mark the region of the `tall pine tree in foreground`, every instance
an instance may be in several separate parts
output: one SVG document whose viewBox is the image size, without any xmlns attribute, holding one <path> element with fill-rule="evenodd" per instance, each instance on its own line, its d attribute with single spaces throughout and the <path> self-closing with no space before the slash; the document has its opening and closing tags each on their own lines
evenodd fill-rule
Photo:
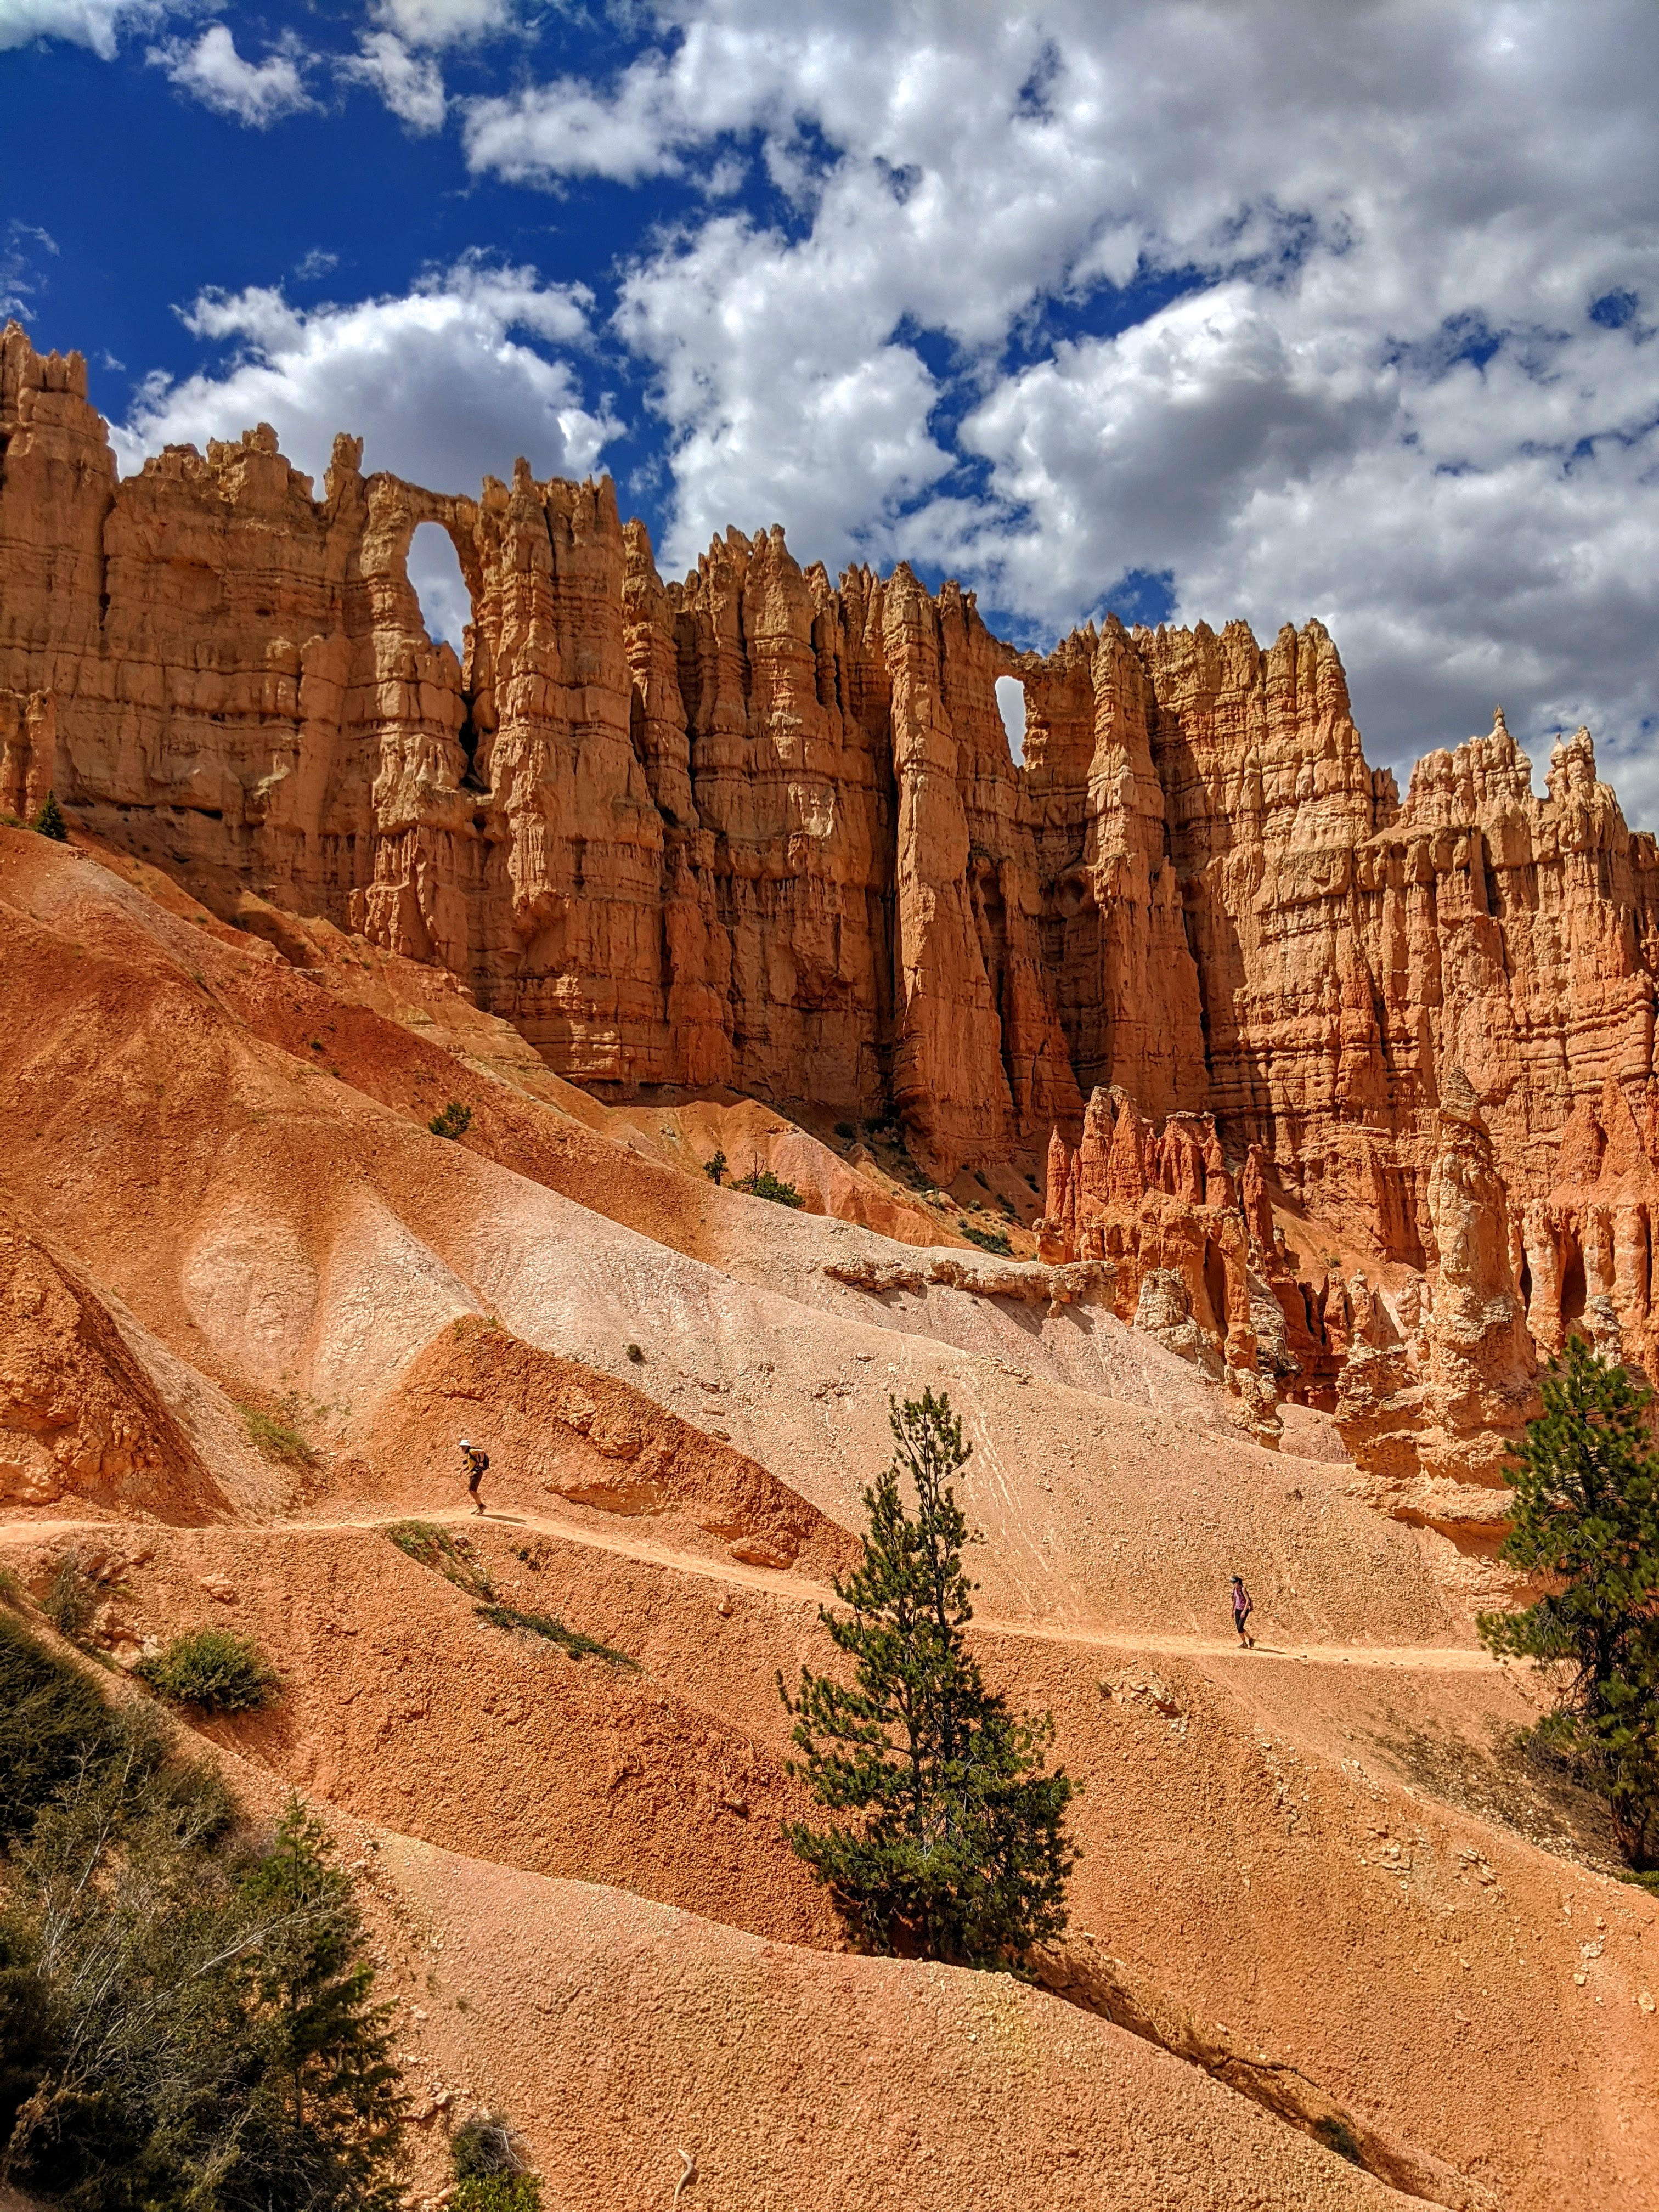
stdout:
<svg viewBox="0 0 1659 2212">
<path fill-rule="evenodd" d="M 947 1398 L 929 1394 L 892 1411 L 895 1459 L 862 1496 L 869 1522 L 859 1568 L 834 1587 L 848 1615 L 821 1608 L 820 1618 L 836 1645 L 855 1662 L 854 1687 L 804 1668 L 795 1698 L 778 1682 L 802 1758 L 791 1770 L 805 1775 L 823 1806 L 854 1821 L 823 1829 L 787 1821 L 783 1832 L 866 1944 L 879 1952 L 907 1951 L 971 1966 L 1017 1966 L 1029 1948 L 1064 1930 L 1066 1881 L 1075 1859 L 1063 1826 L 1075 1784 L 1062 1769 L 1044 1771 L 1044 1753 L 1054 1735 L 1052 1716 L 1013 1717 L 1001 1697 L 986 1687 L 963 1632 L 973 1613 L 961 1553 L 971 1537 L 948 1480 L 970 1455 Z M 916 1516 L 908 1514 L 901 1489 L 907 1476 L 917 1499 Z"/>
<path fill-rule="evenodd" d="M 1571 1757 L 1590 1783 L 1606 1791 L 1620 1843 L 1634 1869 L 1651 1877 L 1659 1864 L 1659 1465 L 1646 1415 L 1653 1395 L 1575 1336 L 1540 1386 L 1545 1413 L 1531 1423 L 1504 1478 L 1516 1492 L 1516 1518 L 1502 1554 L 1511 1565 L 1548 1579 L 1554 1587 L 1525 1611 L 1480 1615 L 1482 1640 L 1498 1654 L 1532 1658 L 1559 1683 L 1557 1708 L 1538 1726 L 1538 1741 Z"/>
</svg>

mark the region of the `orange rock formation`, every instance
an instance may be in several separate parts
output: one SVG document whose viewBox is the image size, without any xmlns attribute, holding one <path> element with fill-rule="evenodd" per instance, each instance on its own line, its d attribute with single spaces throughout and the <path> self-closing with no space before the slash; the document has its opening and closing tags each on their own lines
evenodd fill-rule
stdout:
<svg viewBox="0 0 1659 2212">
<path fill-rule="evenodd" d="M 1654 838 L 1628 831 L 1583 730 L 1556 746 L 1543 799 L 1498 711 L 1492 735 L 1419 761 L 1406 799 L 1365 761 L 1334 646 L 1317 622 L 1261 648 L 1247 630 L 1085 629 L 1044 658 L 999 642 L 957 585 L 798 567 L 778 531 L 719 539 L 684 583 L 660 580 L 643 526 L 619 520 L 611 484 L 489 479 L 474 501 L 362 472 L 360 443 L 339 437 L 320 499 L 261 427 L 234 443 L 169 450 L 120 482 L 78 357 L 40 356 L 15 325 L 0 341 L 0 809 L 28 815 L 53 787 L 82 828 L 167 870 L 227 919 L 266 902 L 450 971 L 484 1010 L 507 1017 L 554 1071 L 616 1098 L 667 1083 L 901 1119 L 915 1157 L 937 1180 L 1050 1146 L 1045 1257 L 1113 1261 L 1118 1311 L 1230 1381 L 1265 1439 L 1277 1389 L 1396 1434 L 1401 1389 L 1468 1399 L 1408 1354 L 1419 1311 L 1455 1310 L 1467 1252 L 1448 1256 L 1437 1208 L 1466 1082 L 1491 1158 L 1469 1188 L 1544 1349 L 1573 1321 L 1650 1363 L 1659 1103 L 1651 1103 L 1659 872 Z M 474 605 L 464 659 L 428 637 L 405 567 L 412 532 L 429 520 L 453 539 Z M 1351 1259 L 1301 1262 L 1273 1222 L 1274 1203 L 1341 1230 Z M 1006 674 L 1027 692 L 1024 762 L 1012 761 L 994 693 Z M 1442 1473 L 1468 1455 L 1424 1400 Z M 1518 1389 L 1530 1353 L 1510 1346 L 1501 1389 Z"/>
<path fill-rule="evenodd" d="M 1077 1124 L 1096 1086 L 1117 1086 L 1147 1115 L 1208 1115 L 1231 1155 L 1263 1144 L 1286 1192 L 1361 1229 L 1381 1255 L 1419 1267 L 1433 1245 L 1428 1194 L 1442 1067 L 1459 1064 L 1486 1102 L 1498 1166 L 1518 1210 L 1547 1197 L 1557 1139 L 1575 1103 L 1650 1077 L 1659 932 L 1655 842 L 1627 831 L 1582 732 L 1559 747 L 1542 801 L 1507 730 L 1419 762 L 1407 801 L 1364 759 L 1335 647 L 1316 622 L 1262 650 L 1247 631 L 1084 629 L 1044 659 L 1000 644 L 954 583 L 932 596 L 909 572 L 800 570 L 777 532 L 718 540 L 684 584 L 660 580 L 642 526 L 620 522 L 610 484 L 488 481 L 476 501 L 361 473 L 357 441 L 339 438 L 320 500 L 261 428 L 234 444 L 170 450 L 120 483 L 78 358 L 40 357 L 14 327 L 0 355 L 0 805 L 24 813 L 52 786 L 87 828 L 179 871 L 210 905 L 248 888 L 452 970 L 570 1077 L 616 1089 L 670 1081 L 902 1115 L 919 1157 L 940 1177 Z M 474 602 L 465 663 L 428 639 L 404 567 L 410 535 L 429 520 L 452 536 Z M 1024 764 L 1012 763 L 994 696 L 1000 675 L 1020 676 L 1029 701 Z"/>
</svg>

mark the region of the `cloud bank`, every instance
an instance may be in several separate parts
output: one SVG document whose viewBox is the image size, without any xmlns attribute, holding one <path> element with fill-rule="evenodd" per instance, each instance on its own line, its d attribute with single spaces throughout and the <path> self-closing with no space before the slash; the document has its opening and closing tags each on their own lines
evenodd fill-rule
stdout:
<svg viewBox="0 0 1659 2212">
<path fill-rule="evenodd" d="M 129 472 L 162 445 L 235 437 L 258 421 L 273 424 L 290 459 L 320 482 L 336 433 L 343 429 L 364 437 L 364 470 L 389 470 L 438 491 L 475 492 L 485 473 L 505 474 L 517 453 L 526 453 L 538 475 L 585 475 L 593 468 L 613 426 L 583 404 L 568 361 L 546 348 L 572 347 L 585 341 L 588 300 L 580 289 L 544 283 L 532 270 L 493 268 L 469 259 L 431 277 L 405 295 L 301 310 L 275 289 L 250 288 L 234 295 L 204 294 L 188 313 L 191 331 L 231 352 L 226 366 L 177 381 L 150 380 L 126 422 L 112 433 L 119 461 Z"/>
<path fill-rule="evenodd" d="M 463 487 L 526 449 L 538 469 L 585 470 L 625 429 L 671 568 L 688 566 L 718 529 L 783 522 L 802 558 L 899 560 L 962 574 L 1005 629 L 1037 643 L 1104 611 L 1276 629 L 1318 614 L 1339 639 L 1372 757 L 1400 763 L 1486 726 L 1497 699 L 1538 757 L 1556 727 L 1587 719 L 1632 811 L 1659 822 L 1659 11 L 1643 0 L 1048 0 L 1032 11 L 969 0 L 640 0 L 597 15 L 518 9 L 514 0 L 374 0 L 342 52 L 321 54 L 287 39 L 251 60 L 219 21 L 156 49 L 181 89 L 261 130 L 313 103 L 329 79 L 360 85 L 475 180 L 480 206 L 550 193 L 548 227 L 592 289 L 465 262 L 406 292 L 301 313 L 269 289 L 202 295 L 187 318 L 217 364 L 140 392 L 123 450 L 270 421 L 319 467 L 335 427 L 364 429 L 374 463 Z M 0 0 L 0 40 L 76 36 L 104 52 L 153 0 Z M 581 389 L 603 356 L 632 390 L 624 422 Z M 602 191 L 604 246 L 584 260 L 573 202 Z"/>
</svg>

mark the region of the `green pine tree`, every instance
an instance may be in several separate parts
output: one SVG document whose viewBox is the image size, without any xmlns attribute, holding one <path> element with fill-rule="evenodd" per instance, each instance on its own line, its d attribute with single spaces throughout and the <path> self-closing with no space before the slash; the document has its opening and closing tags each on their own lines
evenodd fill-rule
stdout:
<svg viewBox="0 0 1659 2212">
<path fill-rule="evenodd" d="M 258 2175 L 258 2204 L 303 2206 L 310 2212 L 374 2212 L 401 2202 L 394 2175 L 405 2104 L 391 2045 L 392 2005 L 376 2002 L 364 1931 L 349 1877 L 330 1862 L 326 1830 L 294 1798 L 270 1846 L 249 1869 L 240 1882 L 241 1905 L 260 1932 L 244 1967 L 247 2008 L 261 2023 L 261 2057 L 242 2132 L 241 2155 L 251 2175 Z"/>
<path fill-rule="evenodd" d="M 1659 1866 L 1659 1464 L 1647 1418 L 1653 1395 L 1575 1336 L 1540 1386 L 1545 1413 L 1531 1423 L 1504 1478 L 1516 1492 L 1516 1518 L 1502 1554 L 1511 1564 L 1551 1582 L 1549 1592 L 1522 1612 L 1480 1615 L 1481 1638 L 1498 1654 L 1530 1658 L 1552 1674 L 1560 1686 L 1556 1710 L 1540 1724 L 1539 1741 L 1569 1755 L 1606 1792 L 1621 1846 L 1635 1869 L 1647 1874 Z"/>
<path fill-rule="evenodd" d="M 55 842 L 69 842 L 68 827 L 55 796 L 55 791 L 50 790 L 32 825 L 38 833 Z"/>
<path fill-rule="evenodd" d="M 947 1398 L 929 1394 L 891 1413 L 896 1458 L 862 1497 L 869 1522 L 860 1566 L 835 1589 L 851 1615 L 820 1611 L 833 1643 L 855 1662 L 855 1687 L 804 1668 L 795 1698 L 778 1682 L 803 1759 L 794 1765 L 829 1810 L 856 1815 L 854 1824 L 816 1829 L 799 1820 L 783 1824 L 787 1839 L 831 1893 L 860 1939 L 878 1952 L 908 1951 L 962 1965 L 1017 1966 L 1029 1948 L 1064 1930 L 1066 1882 L 1076 1857 L 1065 1831 L 1065 1814 L 1076 1786 L 1062 1769 L 1043 1771 L 1053 1716 L 1013 1717 L 1001 1696 L 987 1689 L 964 1637 L 973 1611 L 961 1553 L 972 1538 L 948 1480 L 970 1455 Z M 913 1519 L 901 1496 L 901 1476 L 908 1476 L 918 1502 Z"/>
</svg>

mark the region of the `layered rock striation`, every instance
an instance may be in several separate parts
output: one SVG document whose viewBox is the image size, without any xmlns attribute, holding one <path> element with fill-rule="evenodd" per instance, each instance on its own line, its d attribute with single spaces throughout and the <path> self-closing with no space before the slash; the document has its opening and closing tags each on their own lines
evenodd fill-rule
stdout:
<svg viewBox="0 0 1659 2212">
<path fill-rule="evenodd" d="M 1316 622 L 1261 647 L 1244 627 L 1132 632 L 1109 618 L 1038 657 L 997 641 L 957 585 L 798 566 L 779 532 L 720 539 L 683 582 L 659 578 L 643 527 L 620 520 L 611 484 L 492 479 L 471 500 L 362 472 L 358 443 L 340 438 L 319 497 L 264 428 L 200 453 L 172 448 L 120 481 L 78 357 L 40 356 L 15 326 L 0 341 L 0 810 L 31 813 L 51 787 L 85 827 L 168 870 L 224 911 L 246 890 L 451 970 L 567 1076 L 617 1093 L 657 1083 L 716 1086 L 900 1119 L 933 1174 L 1084 1139 L 1086 1100 L 1121 1095 L 1148 1124 L 1193 1128 L 1235 1176 L 1257 1146 L 1287 1200 L 1346 1226 L 1379 1261 L 1431 1268 L 1443 1069 L 1462 1067 L 1479 1098 L 1535 1287 L 1601 1231 L 1556 1202 L 1560 1135 L 1574 1113 L 1652 1079 L 1659 869 L 1653 838 L 1628 831 L 1583 732 L 1558 745 L 1543 799 L 1499 715 L 1491 735 L 1419 762 L 1406 799 L 1365 761 L 1335 646 Z M 410 536 L 425 521 L 451 536 L 473 602 L 464 657 L 429 641 L 405 567 Z M 1625 1207 L 1620 1256 L 1586 1261 L 1645 1313 L 1647 1261 Z M 1005 675 L 1025 687 L 1024 761 L 1012 760 L 994 692 Z M 1338 1367 L 1325 1315 L 1295 1310 L 1328 1386 Z M 1224 1346 L 1229 1328 L 1187 1255 L 1176 1267 Z"/>
</svg>

